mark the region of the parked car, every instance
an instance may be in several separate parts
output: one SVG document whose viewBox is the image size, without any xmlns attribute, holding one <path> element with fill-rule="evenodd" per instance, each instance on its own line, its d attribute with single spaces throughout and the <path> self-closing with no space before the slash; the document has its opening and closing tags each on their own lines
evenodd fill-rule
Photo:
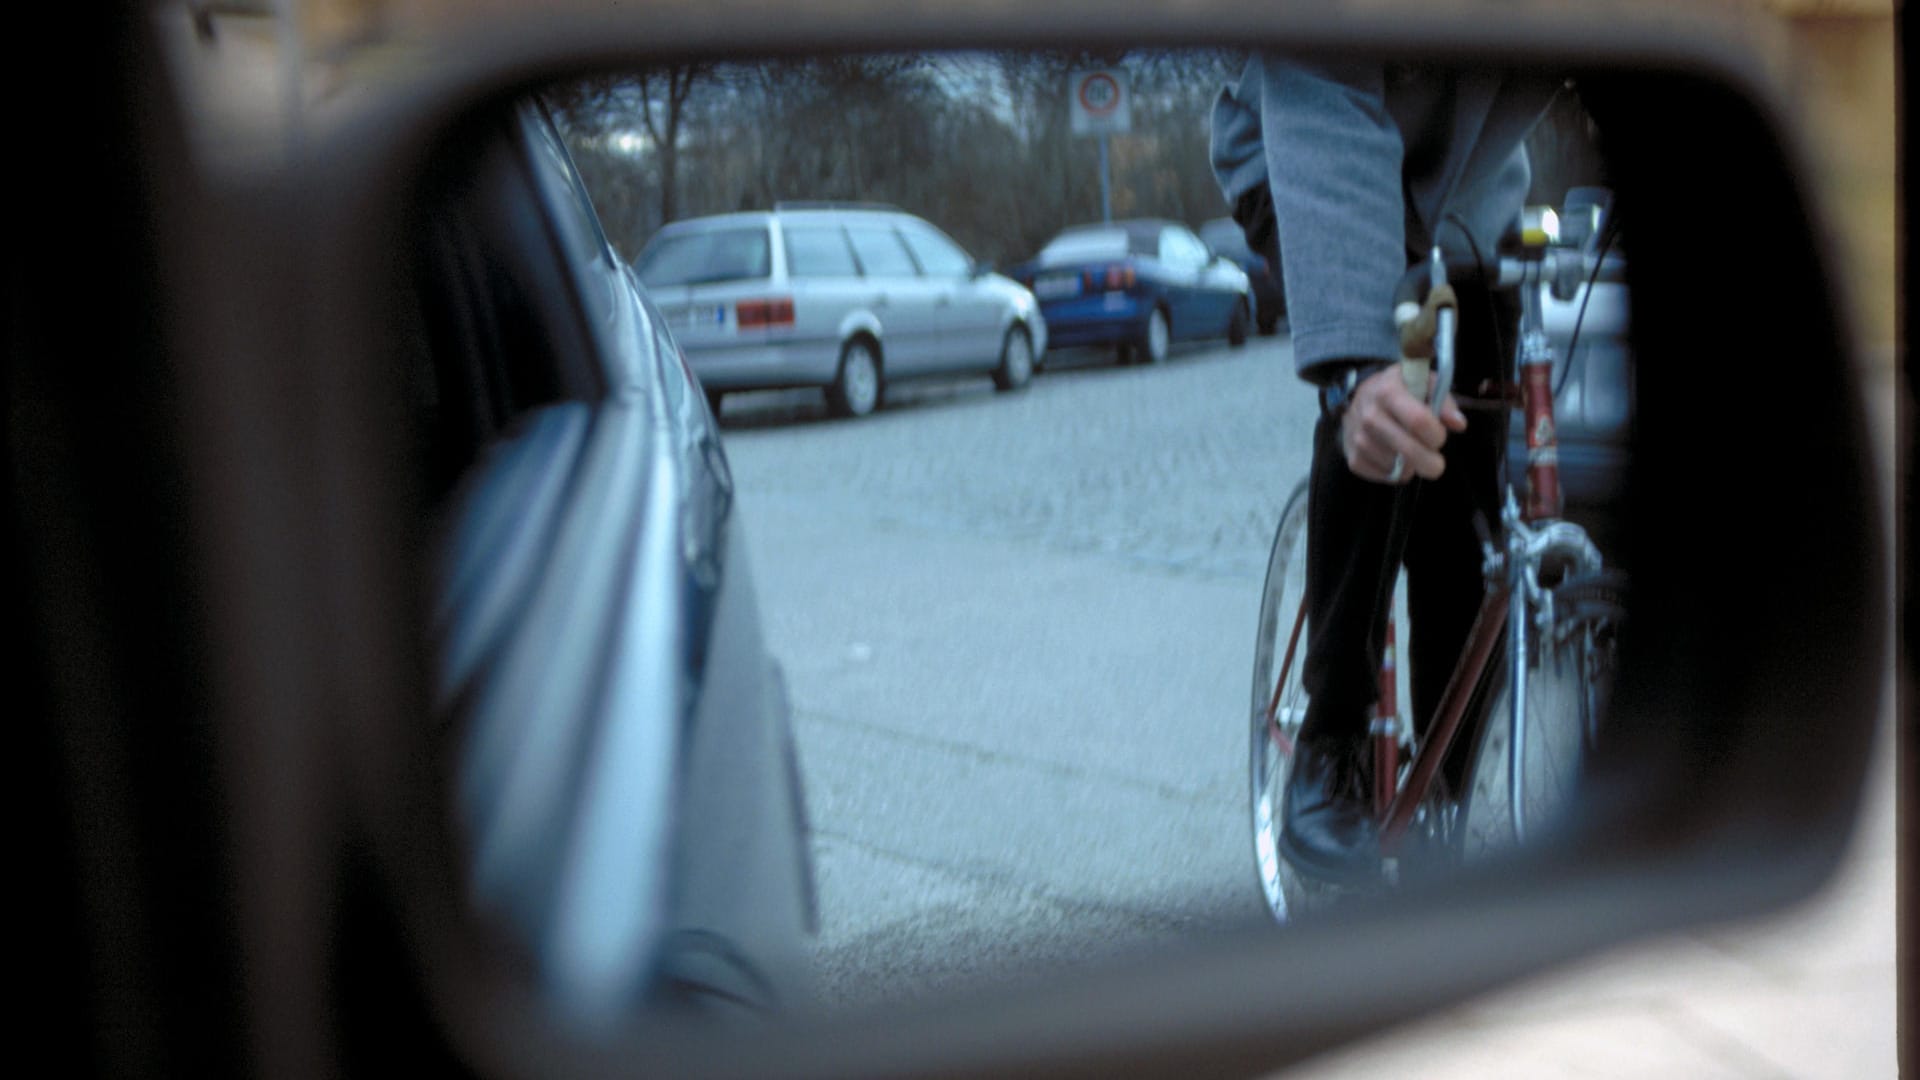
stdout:
<svg viewBox="0 0 1920 1080">
<path fill-rule="evenodd" d="M 1228 260 L 1217 256 L 1186 226 L 1167 220 L 1142 219 L 1070 227 L 1048 242 L 1033 259 L 1013 269 L 1012 276 L 1031 289 L 1039 301 L 1054 345 L 1116 345 L 1120 362 L 1156 363 L 1165 359 L 1173 341 L 1223 337 L 1235 347 L 1245 343 L 1252 319 L 1249 281 L 1245 272 Z"/>
<path fill-rule="evenodd" d="M 1241 226 L 1230 218 L 1222 217 L 1203 222 L 1199 230 L 1200 237 L 1216 255 L 1229 259 L 1245 271 L 1249 279 L 1255 303 L 1255 324 L 1262 335 L 1272 334 L 1286 314 L 1282 277 L 1277 267 L 1270 267 L 1267 260 L 1250 249 Z"/>
<path fill-rule="evenodd" d="M 663 319 L 609 244 L 566 150 L 541 105 L 524 103 L 473 137 L 455 168 L 463 182 L 428 196 L 428 234 L 418 259 L 419 333 L 412 361 L 436 390 L 419 418 L 433 450 L 436 530 L 427 555 L 440 758 L 448 763 L 449 814 L 463 843 L 471 905 L 527 965 L 542 990 L 589 1016 L 620 1016 L 648 1004 L 769 1013 L 806 992 L 803 940 L 814 909 L 804 804 L 783 683 L 763 641 L 724 451 L 713 419 Z"/>
<path fill-rule="evenodd" d="M 887 383 L 917 376 L 988 373 L 1003 392 L 1023 388 L 1043 359 L 1049 331 L 1029 290 L 980 263 L 929 222 L 899 210 L 865 205 L 777 204 L 772 211 L 707 216 L 674 223 L 657 232 L 635 260 L 636 271 L 665 312 L 717 414 L 723 394 L 736 389 L 823 386 L 832 409 L 840 415 L 865 416 L 881 404 Z"/>
</svg>

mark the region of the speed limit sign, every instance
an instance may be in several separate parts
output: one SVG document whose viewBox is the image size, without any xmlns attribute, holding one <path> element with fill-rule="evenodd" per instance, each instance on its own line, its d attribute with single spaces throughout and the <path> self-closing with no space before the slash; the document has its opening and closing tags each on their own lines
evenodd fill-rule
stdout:
<svg viewBox="0 0 1920 1080">
<path fill-rule="evenodd" d="M 1072 132 L 1077 135 L 1100 135 L 1126 133 L 1130 128 L 1130 103 L 1126 73 L 1115 68 L 1077 72 L 1072 76 L 1069 94 Z"/>
</svg>

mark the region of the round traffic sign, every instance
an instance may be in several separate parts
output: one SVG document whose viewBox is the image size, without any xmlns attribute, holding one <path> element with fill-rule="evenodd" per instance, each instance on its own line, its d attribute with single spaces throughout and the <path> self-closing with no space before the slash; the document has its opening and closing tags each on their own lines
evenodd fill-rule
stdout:
<svg viewBox="0 0 1920 1080">
<path fill-rule="evenodd" d="M 1120 86 L 1112 76 L 1104 72 L 1094 72 L 1083 78 L 1077 92 L 1079 103 L 1090 115 L 1099 116 L 1114 112 L 1122 98 Z"/>
</svg>

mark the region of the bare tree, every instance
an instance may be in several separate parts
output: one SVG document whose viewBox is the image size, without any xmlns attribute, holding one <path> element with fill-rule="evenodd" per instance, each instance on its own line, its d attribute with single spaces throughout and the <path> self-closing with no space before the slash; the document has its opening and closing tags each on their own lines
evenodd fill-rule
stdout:
<svg viewBox="0 0 1920 1080">
<path fill-rule="evenodd" d="M 1137 50 L 1119 55 L 1064 51 L 958 55 L 866 55 L 664 67 L 626 77 L 575 84 L 549 95 L 610 235 L 623 253 L 634 255 L 657 228 L 678 217 L 765 208 L 783 199 L 855 200 L 890 203 L 932 220 L 975 255 L 1002 264 L 1024 260 L 1066 226 L 1097 220 L 1100 211 L 1097 143 L 1070 134 L 1069 85 L 1074 72 L 1097 67 L 1125 69 L 1132 89 L 1132 131 L 1110 139 L 1113 203 L 1116 215 L 1166 217 L 1193 225 L 1227 212 L 1208 161 L 1210 111 L 1221 85 L 1235 76 L 1243 58 L 1224 51 Z M 1551 130 L 1570 146 L 1585 134 L 1577 117 L 1568 117 Z"/>
<path fill-rule="evenodd" d="M 645 110 L 645 98 L 634 79 L 623 77 L 597 77 L 555 86 L 543 95 L 555 117 L 611 241 L 622 254 L 631 258 L 662 222 L 655 216 L 655 186 L 649 157 L 627 137 L 634 132 L 636 118 Z"/>
<path fill-rule="evenodd" d="M 634 79 L 643 100 L 639 118 L 649 138 L 658 162 L 660 219 L 664 223 L 676 220 L 678 203 L 678 168 L 681 125 L 688 101 L 698 84 L 712 73 L 713 65 L 705 62 L 687 62 L 639 72 Z"/>
</svg>

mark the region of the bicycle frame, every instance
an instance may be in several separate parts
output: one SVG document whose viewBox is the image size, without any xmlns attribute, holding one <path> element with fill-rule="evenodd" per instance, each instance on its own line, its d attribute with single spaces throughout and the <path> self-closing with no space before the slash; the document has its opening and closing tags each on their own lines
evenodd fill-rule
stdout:
<svg viewBox="0 0 1920 1080">
<path fill-rule="evenodd" d="M 1597 571 L 1602 560 L 1582 528 L 1559 520 L 1562 505 L 1554 415 L 1553 347 L 1545 329 L 1540 291 L 1547 286 L 1551 269 L 1547 251 L 1526 258 L 1502 261 L 1500 285 L 1517 285 L 1522 305 L 1521 335 L 1516 362 L 1527 452 L 1524 505 L 1509 484 L 1502 509 L 1503 546 L 1486 545 L 1484 569 L 1488 589 L 1443 696 L 1411 761 L 1404 783 L 1397 783 L 1400 726 L 1384 708 L 1373 724 L 1376 769 L 1375 798 L 1383 855 L 1393 856 L 1428 796 L 1439 769 L 1460 736 L 1471 697 L 1482 680 L 1503 632 L 1508 643 L 1510 741 L 1509 795 L 1516 842 L 1525 838 L 1525 812 L 1522 796 L 1528 669 L 1528 613 L 1538 611 L 1543 629 L 1552 626 L 1552 592 L 1539 581 L 1542 567 L 1553 564 Z M 1437 410 L 1453 374 L 1453 311 L 1437 312 L 1435 350 L 1438 369 L 1432 404 Z M 1383 665 L 1381 701 L 1392 707 L 1394 630 L 1389 612 L 1388 648 Z M 1444 281 L 1444 265 L 1436 248 L 1430 264 L 1433 283 Z"/>
</svg>

